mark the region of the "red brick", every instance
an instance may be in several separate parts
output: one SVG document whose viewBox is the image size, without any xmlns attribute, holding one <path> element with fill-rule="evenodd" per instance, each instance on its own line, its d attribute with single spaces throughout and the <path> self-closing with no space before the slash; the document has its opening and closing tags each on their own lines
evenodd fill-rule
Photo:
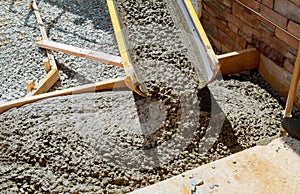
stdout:
<svg viewBox="0 0 300 194">
<path fill-rule="evenodd" d="M 269 27 L 273 29 L 274 31 L 276 27 L 276 25 L 275 24 L 271 22 L 267 19 L 266 18 L 261 16 L 262 15 L 255 14 L 255 16 L 259 21 L 264 23 L 265 24 Z"/>
<path fill-rule="evenodd" d="M 274 11 L 275 11 L 281 15 L 287 18 L 288 19 L 292 20 L 298 23 L 300 23 L 300 7 L 295 5 L 295 4 L 288 0 L 278 0 L 274 1 Z"/>
<path fill-rule="evenodd" d="M 225 28 L 227 29 L 218 29 L 218 40 L 228 48 L 232 50 L 239 50 L 244 49 L 244 48 L 246 45 L 246 40 L 245 40 L 237 35 L 237 34 L 232 32 L 229 28 Z"/>
<path fill-rule="evenodd" d="M 212 15 L 208 13 L 205 13 L 205 15 L 203 17 L 206 23 L 207 23 L 211 25 L 213 25 L 221 29 L 223 29 L 227 27 L 227 23 L 222 19 L 219 19 L 221 18 L 216 16 L 215 18 L 213 15 Z"/>
<path fill-rule="evenodd" d="M 290 0 L 290 1 L 299 7 L 300 7 L 300 0 Z"/>
<path fill-rule="evenodd" d="M 237 25 L 238 27 L 238 24 L 242 21 L 240 19 L 233 15 L 229 13 L 225 13 L 224 17 L 225 15 L 225 17 L 228 21 L 229 22 Z"/>
<path fill-rule="evenodd" d="M 252 37 L 252 42 L 253 46 L 259 50 L 262 53 L 277 64 L 283 67 L 286 57 L 284 56 L 276 50 L 269 45 L 269 43 L 266 43 L 265 40 L 268 41 L 268 39 L 262 39 L 258 37 L 254 36 Z"/>
<path fill-rule="evenodd" d="M 209 35 L 208 35 L 214 45 L 218 50 L 222 50 L 222 44 L 217 40 Z"/>
<path fill-rule="evenodd" d="M 258 26 L 259 29 L 262 30 L 268 34 L 272 36 L 275 34 L 275 28 L 270 27 L 270 26 L 265 23 L 261 21 Z"/>
<path fill-rule="evenodd" d="M 229 22 L 228 25 L 229 29 L 234 32 L 237 33 L 238 31 L 238 27 L 235 25 Z"/>
<path fill-rule="evenodd" d="M 237 3 L 234 3 L 232 9 L 232 13 L 237 16 L 237 17 L 251 26 L 255 27 L 256 26 L 257 26 L 259 21 L 258 20 L 256 17 L 253 17 L 253 12 Z"/>
<path fill-rule="evenodd" d="M 288 52 L 286 56 L 288 61 L 292 64 L 295 64 L 296 60 L 296 55 L 292 54 L 294 53 Z"/>
<path fill-rule="evenodd" d="M 217 16 L 218 15 L 212 8 L 205 4 L 203 6 L 203 14 L 208 13 L 209 13 L 214 16 Z"/>
<path fill-rule="evenodd" d="M 298 52 L 298 47 L 297 49 L 292 47 L 289 47 L 289 51 L 292 55 L 297 56 Z"/>
<path fill-rule="evenodd" d="M 274 0 L 262 0 L 262 4 L 263 4 L 272 9 L 274 8 Z"/>
<path fill-rule="evenodd" d="M 247 6 L 255 10 L 255 11 L 259 11 L 260 7 L 259 8 L 260 3 L 256 1 L 250 0 L 240 0 L 240 2 L 241 2 Z"/>
<path fill-rule="evenodd" d="M 246 49 L 247 47 L 247 41 L 243 38 L 241 36 L 237 36 L 237 40 L 236 41 L 241 48 L 242 49 Z"/>
<path fill-rule="evenodd" d="M 203 22 L 202 24 L 204 29 L 206 33 L 215 38 L 217 38 L 217 27 L 208 23 L 209 22 Z"/>
<path fill-rule="evenodd" d="M 226 13 L 225 14 L 225 18 L 229 19 L 228 20 L 228 22 L 230 22 L 236 25 L 237 25 L 237 26 L 243 33 L 249 37 L 251 37 L 251 36 L 256 30 L 254 29 L 250 26 L 244 22 L 234 15 Z"/>
<path fill-rule="evenodd" d="M 213 1 L 205 1 L 204 4 L 205 5 L 208 7 L 209 7 L 216 13 L 220 15 L 222 15 L 226 12 L 230 13 L 231 12 L 231 8 L 229 8 L 221 3 L 217 2 L 215 0 Z"/>
<path fill-rule="evenodd" d="M 277 37 L 283 41 L 290 46 L 294 48 L 298 48 L 299 45 L 299 41 L 295 38 L 286 32 L 279 28 L 277 28 L 276 27 L 275 32 L 276 37 Z"/>
<path fill-rule="evenodd" d="M 218 30 L 218 37 L 217 39 L 228 48 L 231 50 L 235 50 L 235 46 L 234 39 L 233 39 L 224 32 L 219 29 Z"/>
<path fill-rule="evenodd" d="M 232 31 L 228 28 L 228 27 L 224 29 L 220 29 L 224 32 L 230 37 L 234 40 L 237 38 L 237 33 L 236 33 Z"/>
<path fill-rule="evenodd" d="M 243 31 L 239 30 L 238 33 L 239 37 L 243 38 L 244 39 L 248 42 L 251 43 L 252 41 L 252 35 L 250 36 L 244 33 Z"/>
<path fill-rule="evenodd" d="M 274 11 L 267 7 L 261 4 L 260 7 L 260 13 L 277 24 L 285 29 L 286 29 L 287 23 L 287 19 Z"/>
<path fill-rule="evenodd" d="M 232 6 L 232 1 L 230 0 L 219 0 L 220 2 L 229 8 L 233 7 Z"/>
<path fill-rule="evenodd" d="M 292 63 L 291 64 L 287 58 L 284 62 L 284 67 L 288 72 L 293 73 L 293 71 L 294 65 Z"/>
<path fill-rule="evenodd" d="M 264 32 L 259 32 L 259 33 L 255 35 L 262 41 L 266 43 L 266 44 L 280 53 L 282 55 L 286 57 L 289 51 L 289 47 L 286 43 L 274 36 L 270 36 L 270 35 Z"/>
<path fill-rule="evenodd" d="M 292 21 L 289 21 L 287 28 L 288 31 L 292 33 L 292 34 L 296 36 L 300 39 L 300 25 Z"/>
<path fill-rule="evenodd" d="M 231 49 L 230 49 L 223 44 L 222 43 L 221 48 L 222 53 L 229 53 L 235 50 Z"/>
</svg>

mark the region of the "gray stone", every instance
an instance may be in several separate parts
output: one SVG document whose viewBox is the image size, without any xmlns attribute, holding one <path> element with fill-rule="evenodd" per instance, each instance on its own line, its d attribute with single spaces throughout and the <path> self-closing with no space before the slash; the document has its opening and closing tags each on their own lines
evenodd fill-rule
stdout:
<svg viewBox="0 0 300 194">
<path fill-rule="evenodd" d="M 300 23 L 300 7 L 298 6 L 297 6 L 290 1 L 286 0 L 275 0 L 274 5 L 274 10 L 284 16 L 291 20 L 296 21 L 298 23 Z"/>
</svg>

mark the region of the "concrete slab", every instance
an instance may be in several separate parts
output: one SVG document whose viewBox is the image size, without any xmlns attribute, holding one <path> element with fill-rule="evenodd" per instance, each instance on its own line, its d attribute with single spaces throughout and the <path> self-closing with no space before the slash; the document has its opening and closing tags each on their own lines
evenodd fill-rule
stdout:
<svg viewBox="0 0 300 194">
<path fill-rule="evenodd" d="M 300 193 L 300 141 L 297 140 L 290 137 L 282 137 L 265 146 L 258 146 L 200 167 L 148 187 L 132 192 L 132 194 L 156 194 L 193 193 L 197 194 L 210 193 L 277 193 Z"/>
</svg>

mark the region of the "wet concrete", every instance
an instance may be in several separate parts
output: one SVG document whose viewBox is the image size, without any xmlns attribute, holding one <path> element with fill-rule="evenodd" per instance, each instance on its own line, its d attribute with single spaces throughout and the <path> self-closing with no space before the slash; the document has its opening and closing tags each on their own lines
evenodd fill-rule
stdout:
<svg viewBox="0 0 300 194">
<path fill-rule="evenodd" d="M 10 110 L 0 115 L 1 164 L 0 190 L 11 192 L 47 192 L 60 193 L 65 192 L 76 193 L 85 192 L 108 193 L 125 193 L 166 179 L 186 171 L 253 146 L 266 139 L 278 137 L 282 107 L 270 93 L 264 81 L 256 74 L 245 74 L 222 81 L 216 81 L 207 88 L 202 85 L 194 61 L 189 55 L 193 51 L 178 37 L 183 36 L 172 15 L 167 11 L 165 1 L 133 1 L 117 1 L 125 22 L 134 62 L 137 64 L 149 91 L 148 98 L 143 98 L 128 91 L 119 91 L 76 95 L 49 99 Z"/>
<path fill-rule="evenodd" d="M 142 98 L 126 91 L 76 95 L 49 99 L 10 110 L 0 115 L 1 162 L 1 171 L 0 186 L 1 190 L 9 192 L 35 191 L 44 192 L 50 191 L 55 193 L 68 192 L 77 193 L 81 192 L 122 193 L 131 191 L 166 179 L 178 174 L 253 146 L 265 139 L 278 137 L 279 133 L 281 115 L 273 115 L 282 108 L 270 93 L 265 90 L 263 80 L 256 74 L 233 77 L 228 80 L 215 82 L 197 94 L 201 99 L 199 113 L 200 117 L 188 120 L 190 115 L 183 117 L 183 122 L 176 120 L 177 126 L 172 123 L 173 111 L 172 107 L 160 100 Z M 189 124 L 193 119 L 198 122 Z"/>
</svg>

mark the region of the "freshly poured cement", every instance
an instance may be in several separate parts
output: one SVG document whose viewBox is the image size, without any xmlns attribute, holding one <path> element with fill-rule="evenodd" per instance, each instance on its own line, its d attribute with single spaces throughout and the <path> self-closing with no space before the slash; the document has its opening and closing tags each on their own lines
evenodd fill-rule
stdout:
<svg viewBox="0 0 300 194">
<path fill-rule="evenodd" d="M 255 74 L 251 76 L 245 75 L 225 81 L 218 81 L 209 87 L 217 101 L 213 100 L 207 88 L 203 89 L 198 95 L 201 100 L 199 112 L 200 117 L 196 119 L 186 119 L 181 124 L 186 131 L 169 127 L 172 123 L 172 109 L 162 100 L 151 100 L 135 96 L 130 92 L 107 92 L 91 94 L 84 94 L 50 99 L 23 106 L 17 109 L 12 109 L 0 115 L 0 136 L 1 142 L 0 153 L 1 157 L 0 166 L 0 190 L 10 192 L 36 191 L 43 192 L 51 191 L 55 193 L 68 192 L 124 193 L 164 180 L 178 174 L 252 146 L 266 139 L 277 137 L 279 133 L 281 114 L 275 114 L 283 110 L 278 103 L 264 88 L 262 79 Z M 257 80 L 262 86 L 249 82 Z M 223 126 L 222 116 L 226 116 Z"/>
<path fill-rule="evenodd" d="M 205 70 L 205 65 L 210 65 L 204 63 L 191 31 L 184 20 L 184 16 L 181 12 L 176 0 L 139 1 L 133 0 L 126 1 L 122 0 L 116 0 L 117 5 L 123 30 L 128 43 L 132 61 L 136 68 L 136 72 L 141 82 L 145 82 L 150 96 L 152 94 L 152 90 L 158 86 L 163 85 L 168 88 L 173 89 L 175 94 L 186 93 L 188 89 L 192 92 L 198 88 L 202 88 L 209 82 Z"/>
<path fill-rule="evenodd" d="M 165 1 L 129 1 L 118 1 L 120 12 L 128 14 L 124 18 L 129 36 L 130 46 L 134 62 L 139 65 L 139 71 L 143 76 L 149 92 L 149 99 L 134 95 L 130 92 L 110 92 L 78 95 L 49 99 L 10 110 L 0 115 L 0 137 L 1 141 L 0 154 L 0 190 L 9 193 L 31 191 L 62 193 L 66 192 L 75 193 L 84 192 L 107 193 L 122 193 L 146 186 L 168 178 L 206 163 L 213 161 L 254 145 L 266 139 L 277 137 L 279 132 L 282 107 L 278 103 L 266 90 L 249 80 L 257 80 L 260 85 L 264 83 L 256 74 L 214 83 L 208 88 L 201 89 L 201 77 L 195 68 L 198 64 L 191 64 L 197 61 L 188 56 L 194 52 L 181 37 L 183 33 L 172 21 L 177 19 L 166 9 Z M 96 73 L 94 77 L 102 77 Z M 213 94 L 214 98 L 210 94 L 210 90 Z"/>
</svg>

